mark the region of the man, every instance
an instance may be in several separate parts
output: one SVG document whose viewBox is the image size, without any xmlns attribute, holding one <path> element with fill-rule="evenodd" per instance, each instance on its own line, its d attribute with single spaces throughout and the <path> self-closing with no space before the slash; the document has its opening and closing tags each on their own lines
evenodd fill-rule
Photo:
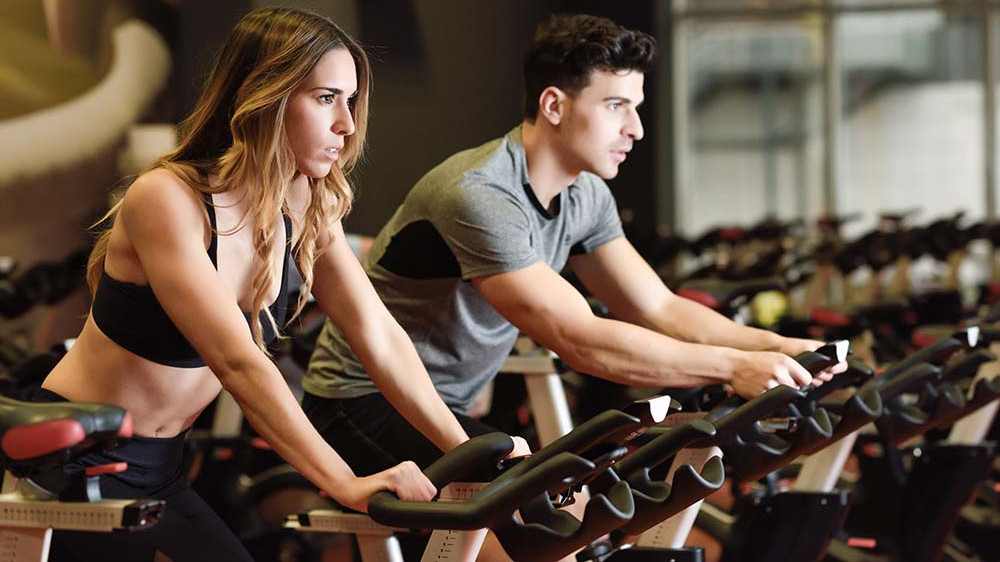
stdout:
<svg viewBox="0 0 1000 562">
<path fill-rule="evenodd" d="M 534 338 L 579 371 L 629 385 L 675 387 L 727 383 L 747 398 L 779 384 L 799 386 L 811 383 L 811 376 L 789 356 L 818 347 L 820 342 L 786 338 L 767 331 L 740 326 L 706 308 L 673 294 L 624 237 L 612 194 L 603 180 L 613 178 L 644 131 L 636 108 L 643 102 L 643 74 L 651 68 L 656 42 L 647 34 L 625 29 L 603 18 L 557 15 L 539 29 L 525 63 L 525 121 L 505 136 L 450 157 L 419 180 L 362 261 L 381 299 L 410 336 L 439 393 L 470 434 L 489 430 L 463 415 L 476 393 L 495 376 L 521 331 Z M 303 406 L 312 421 L 358 473 L 384 469 L 400 459 L 411 459 L 424 467 L 442 453 L 412 426 L 437 426 L 439 436 L 455 420 L 434 420 L 407 394 L 405 381 L 373 380 L 361 366 L 343 335 L 329 321 L 320 336 L 306 380 Z M 589 290 L 613 311 L 616 321 L 594 316 L 584 297 L 558 274 L 567 262 Z M 453 443 L 465 438 L 453 431 Z"/>
</svg>

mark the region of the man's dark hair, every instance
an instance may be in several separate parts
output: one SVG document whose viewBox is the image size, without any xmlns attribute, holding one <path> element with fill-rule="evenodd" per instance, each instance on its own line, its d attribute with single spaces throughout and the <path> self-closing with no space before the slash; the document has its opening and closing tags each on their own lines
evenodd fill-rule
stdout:
<svg viewBox="0 0 1000 562">
<path fill-rule="evenodd" d="M 548 22 L 540 24 L 524 61 L 525 95 L 524 109 L 525 117 L 533 123 L 538 115 L 538 99 L 544 89 L 553 85 L 573 96 L 587 86 L 591 72 L 597 70 L 616 72 L 634 70 L 645 73 L 651 69 L 655 53 L 656 43 L 652 36 L 644 32 L 629 30 L 608 19 L 587 15 L 554 14 Z"/>
</svg>

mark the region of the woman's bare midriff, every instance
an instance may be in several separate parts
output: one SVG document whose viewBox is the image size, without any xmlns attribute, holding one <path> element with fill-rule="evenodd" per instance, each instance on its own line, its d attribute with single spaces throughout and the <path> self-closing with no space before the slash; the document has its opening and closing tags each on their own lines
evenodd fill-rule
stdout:
<svg viewBox="0 0 1000 562">
<path fill-rule="evenodd" d="M 129 352 L 105 336 L 89 316 L 83 329 L 74 345 L 48 376 L 43 387 L 73 401 L 108 403 L 126 408 L 133 416 L 135 434 L 148 437 L 174 437 L 190 427 L 201 412 L 218 394 L 222 387 L 219 381 L 208 367 L 192 368 L 178 368 L 158 364 Z"/>
</svg>

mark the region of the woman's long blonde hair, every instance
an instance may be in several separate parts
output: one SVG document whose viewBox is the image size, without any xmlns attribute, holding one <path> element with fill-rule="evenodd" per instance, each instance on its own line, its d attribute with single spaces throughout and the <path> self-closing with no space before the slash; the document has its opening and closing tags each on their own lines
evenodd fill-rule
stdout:
<svg viewBox="0 0 1000 562">
<path fill-rule="evenodd" d="M 369 91 L 371 86 L 370 66 L 365 52 L 343 31 L 326 17 L 295 9 L 263 7 L 248 14 L 239 21 L 215 61 L 193 113 L 181 124 L 179 147 L 152 165 L 170 170 L 201 194 L 221 193 L 245 185 L 251 209 L 245 219 L 252 219 L 255 260 L 251 329 L 256 344 L 265 350 L 259 313 L 262 309 L 277 333 L 275 321 L 264 301 L 277 274 L 270 258 L 275 244 L 274 224 L 282 211 L 290 181 L 297 173 L 295 159 L 285 135 L 284 116 L 288 98 L 307 77 L 323 55 L 333 49 L 346 48 L 354 60 L 357 70 L 358 90 L 350 110 L 357 130 L 346 138 L 339 162 L 325 178 L 310 179 L 311 197 L 301 232 L 291 251 L 305 280 L 293 318 L 301 312 L 312 286 L 317 240 L 321 233 L 349 212 L 354 195 L 346 176 L 363 154 L 367 124 Z M 100 278 L 110 238 L 110 226 L 100 234 L 88 263 L 87 280 L 93 292 Z M 104 218 L 114 218 L 122 202 L 117 203 Z M 210 174 L 217 178 L 214 186 L 207 185 Z"/>
</svg>

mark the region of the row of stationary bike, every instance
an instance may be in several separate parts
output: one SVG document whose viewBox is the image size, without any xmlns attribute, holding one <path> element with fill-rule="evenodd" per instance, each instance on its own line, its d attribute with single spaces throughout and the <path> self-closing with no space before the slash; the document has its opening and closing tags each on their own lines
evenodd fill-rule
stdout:
<svg viewBox="0 0 1000 562">
<path fill-rule="evenodd" d="M 278 559 L 272 537 L 309 537 L 318 532 L 355 533 L 363 560 L 402 559 L 391 536 L 402 529 L 434 530 L 425 560 L 472 560 L 485 527 L 493 529 L 505 550 L 516 560 L 555 560 L 581 548 L 580 560 L 700 560 L 706 555 L 698 548 L 684 548 L 694 524 L 718 538 L 730 560 L 877 560 L 996 559 L 997 491 L 993 485 L 993 446 L 983 442 L 993 426 L 1000 385 L 991 376 L 997 371 L 989 347 L 998 338 L 993 326 L 1000 314 L 991 310 L 972 322 L 936 330 L 915 329 L 909 301 L 899 298 L 818 309 L 808 318 L 806 334 L 830 339 L 870 334 L 898 336 L 901 319 L 922 350 L 900 354 L 898 344 L 878 355 L 895 359 L 876 373 L 863 361 L 849 357 L 850 370 L 815 390 L 780 387 L 748 402 L 716 389 L 679 393 L 600 413 L 571 430 L 566 419 L 542 420 L 551 412 L 567 412 L 566 402 L 552 389 L 559 384 L 552 359 L 541 349 L 512 358 L 510 371 L 531 372 L 530 360 L 541 359 L 542 368 L 526 380 L 543 447 L 527 460 L 505 460 L 510 439 L 498 434 L 471 441 L 427 470 L 442 492 L 438 502 L 411 504 L 385 496 L 373 499 L 370 516 L 342 512 L 320 501 L 285 520 L 283 531 L 257 521 L 257 536 L 270 533 L 271 546 L 255 552 L 262 559 Z M 87 446 L 111 446 L 129 434 L 124 414 L 89 406 L 61 405 L 26 406 L 7 401 L 2 405 L 0 442 L 9 470 L 22 477 L 19 495 L 0 498 L 0 525 L 18 532 L 31 528 L 87 528 L 73 512 L 98 509 L 92 474 L 77 475 L 56 495 L 32 488 L 31 472 L 66 460 Z M 315 498 L 315 490 L 246 432 L 232 403 L 221 400 L 201 439 L 193 439 L 190 472 L 205 489 L 227 497 L 209 498 L 216 510 L 258 514 L 267 497 L 296 490 Z M 721 280 L 690 280 L 680 293 L 733 314 L 758 292 L 788 286 L 782 279 Z M 142 501 L 113 506 L 93 530 L 142 529 L 154 523 L 165 508 L 160 501 Z M 843 358 L 843 343 L 798 358 L 815 371 Z M 727 513 L 701 500 L 725 487 L 727 474 L 737 500 Z M 74 503 L 34 504 L 43 516 L 18 523 L 7 518 L 41 497 Z M 557 508 L 573 501 L 587 502 L 582 520 Z M 303 546 L 315 543 L 307 538 L 296 542 L 304 559 Z M 288 511 L 277 507 L 272 523 Z M 94 422 L 110 415 L 121 422 Z M 861 470 L 842 471 L 846 463 Z M 254 461 L 266 468 L 247 469 Z"/>
<path fill-rule="evenodd" d="M 697 522 L 724 545 L 724 560 L 817 559 L 817 550 L 774 550 L 759 541 L 775 533 L 784 537 L 783 549 L 825 532 L 832 538 L 820 557 L 843 560 L 1000 560 L 998 491 L 992 439 L 997 439 L 996 404 L 998 367 L 995 356 L 997 308 L 979 307 L 979 316 L 969 315 L 969 304 L 991 303 L 998 292 L 983 279 L 972 300 L 958 283 L 959 268 L 974 241 L 985 239 L 996 246 L 997 228 L 958 228 L 958 216 L 918 229 L 902 229 L 903 216 L 887 216 L 887 231 L 875 231 L 847 244 L 832 236 L 824 250 L 804 257 L 786 254 L 782 259 L 744 260 L 748 267 L 717 269 L 714 277 L 689 276 L 678 292 L 730 316 L 737 316 L 758 293 L 811 285 L 811 303 L 772 322 L 771 327 L 787 334 L 825 339 L 848 338 L 857 343 L 858 354 L 880 369 L 869 385 L 886 384 L 895 394 L 879 391 L 882 413 L 860 433 L 843 439 L 754 483 L 734 470 L 734 514 L 706 505 Z M 936 286 L 913 287 L 911 265 L 925 251 L 941 265 Z M 829 391 L 863 378 L 864 363 L 854 358 L 849 371 L 823 387 Z M 852 287 L 843 279 L 861 266 L 871 273 L 863 287 Z M 876 402 L 869 399 L 872 386 L 861 385 L 853 396 L 874 411 Z M 913 368 L 914 384 L 900 388 L 888 380 Z M 836 472 L 824 471 L 826 479 L 816 479 L 816 464 L 836 466 Z M 839 298 L 830 298 L 831 280 L 840 277 Z M 813 263 L 807 275 L 789 273 L 805 262 Z M 827 412 L 839 415 L 839 407 L 826 401 L 820 403 Z M 798 492 L 835 492 L 837 496 L 802 495 Z M 838 219 L 826 228 L 833 234 L 843 221 Z M 765 277 L 742 276 L 741 271 L 769 275 Z M 845 462 L 851 469 L 837 476 Z"/>
<path fill-rule="evenodd" d="M 737 560 L 819 560 L 825 556 L 846 560 L 937 560 L 948 554 L 949 539 L 964 506 L 992 469 L 994 446 L 978 442 L 992 420 L 976 423 L 1000 398 L 1000 384 L 978 372 L 996 358 L 980 346 L 1000 340 L 1000 332 L 973 326 L 925 347 L 879 374 L 847 354 L 846 341 L 795 358 L 815 373 L 847 358 L 850 369 L 821 387 L 798 389 L 779 386 L 751 400 L 703 392 L 694 402 L 699 411 L 679 412 L 679 402 L 663 395 L 595 416 L 526 458 L 506 459 L 513 442 L 501 433 L 473 439 L 427 469 L 428 476 L 443 491 L 437 502 L 403 502 L 384 492 L 371 499 L 368 516 L 329 509 L 303 511 L 289 517 L 286 526 L 297 531 L 357 533 L 363 560 L 402 560 L 392 534 L 404 530 L 433 530 L 424 560 L 474 560 L 487 527 L 514 560 L 557 560 L 580 549 L 579 560 L 703 560 L 701 549 L 683 547 L 694 522 L 725 541 L 727 557 Z M 86 446 L 106 446 L 127 437 L 130 425 L 121 409 L 73 404 L 28 405 L 4 402 L 2 445 L 7 469 L 23 477 L 22 490 L 31 489 L 31 471 L 68 459 Z M 862 429 L 873 423 L 894 483 L 866 485 L 867 469 L 855 483 L 864 514 L 874 506 L 895 511 L 881 520 L 885 532 L 845 535 L 844 522 L 852 508 L 848 492 L 837 489 L 842 468 Z M 761 490 L 750 490 L 730 514 L 698 504 L 722 487 L 728 475 L 745 483 L 763 481 Z M 152 500 L 119 505 L 123 524 L 138 529 L 153 524 L 165 506 Z M 117 467 L 101 467 L 68 483 L 60 498 L 86 504 L 95 500 L 93 478 L 97 473 Z M 902 446 L 929 431 L 954 425 L 947 440 L 921 446 L 919 455 L 904 456 Z M 587 502 L 582 519 L 558 508 L 576 500 Z M 794 474 L 796 483 L 789 489 L 780 481 Z M 804 457 L 796 470 L 788 468 Z"/>
</svg>

